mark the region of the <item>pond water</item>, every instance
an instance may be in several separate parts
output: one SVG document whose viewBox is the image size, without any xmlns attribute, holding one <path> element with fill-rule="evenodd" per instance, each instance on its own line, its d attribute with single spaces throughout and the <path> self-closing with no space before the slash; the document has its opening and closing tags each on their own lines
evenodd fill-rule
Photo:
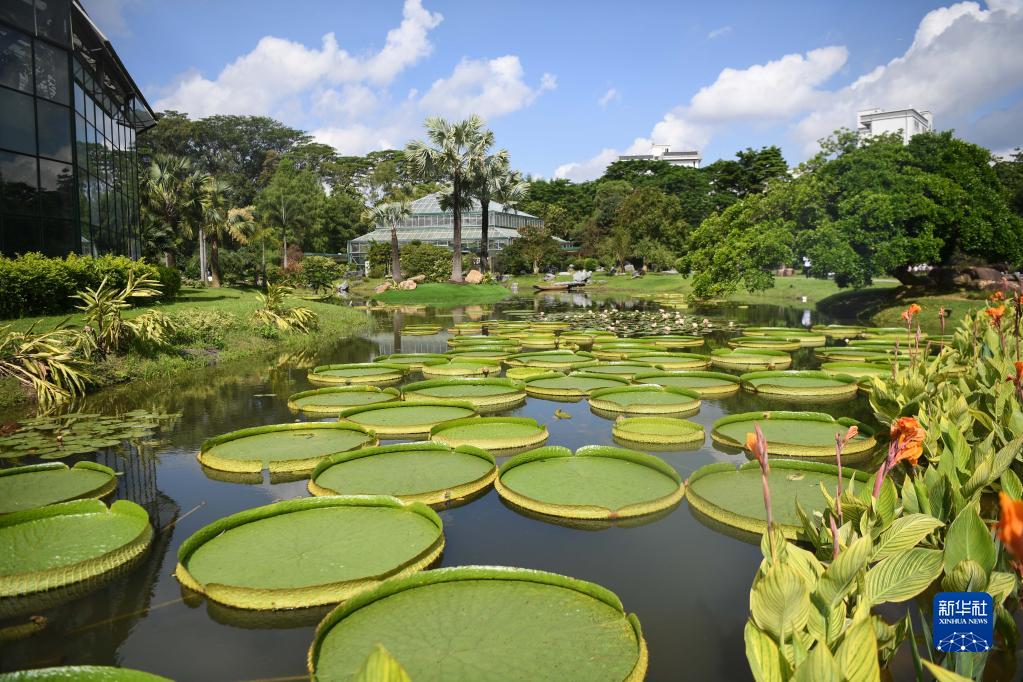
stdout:
<svg viewBox="0 0 1023 682">
<path fill-rule="evenodd" d="M 442 324 L 504 316 L 507 310 L 529 308 L 551 312 L 575 308 L 650 307 L 656 304 L 638 300 L 594 300 L 582 293 L 513 298 L 498 304 L 445 311 L 417 310 L 374 312 L 378 331 L 367 338 L 345 340 L 316 352 L 199 371 L 172 383 L 149 383 L 100 392 L 86 401 L 85 410 L 109 413 L 139 408 L 182 415 L 159 435 L 166 441 L 144 450 L 102 452 L 98 460 L 124 472 L 117 495 L 145 505 L 161 529 L 146 563 L 95 593 L 38 613 L 48 618 L 48 628 L 36 636 L 4 646 L 0 653 L 0 671 L 47 665 L 104 664 L 137 668 L 180 680 L 305 679 L 307 649 L 321 613 L 303 613 L 287 621 L 262 620 L 185 598 L 173 573 L 179 544 L 201 527 L 225 515 L 278 500 L 306 496 L 305 481 L 244 484 L 215 480 L 204 473 L 195 457 L 204 439 L 240 428 L 305 419 L 286 408 L 288 394 L 311 388 L 305 372 L 319 363 L 364 361 L 391 352 L 445 352 L 447 335 L 403 338 L 397 331 L 402 325 L 437 321 Z M 760 557 L 759 548 L 710 529 L 693 516 L 686 502 L 654 521 L 587 531 L 534 519 L 510 508 L 492 491 L 466 505 L 440 512 L 447 538 L 441 566 L 476 564 L 519 566 L 553 571 L 599 583 L 617 593 L 627 610 L 638 614 L 650 651 L 650 680 L 749 680 L 742 633 L 748 614 L 748 589 Z M 851 402 L 798 407 L 741 394 L 723 400 L 705 399 L 699 414 L 688 418 L 703 424 L 709 436 L 699 449 L 657 453 L 685 478 L 703 464 L 718 461 L 742 462 L 742 455 L 726 454 L 710 444 L 710 424 L 724 415 L 758 409 L 812 409 L 871 422 L 869 407 L 861 396 Z M 553 402 L 530 397 L 523 406 L 503 414 L 530 416 L 548 425 L 551 445 L 613 444 L 610 421 L 592 413 L 586 402 Z M 686 314 L 723 316 L 740 323 L 795 326 L 832 321 L 798 307 L 756 305 L 687 310 Z M 811 350 L 796 351 L 793 368 L 817 367 Z M 711 348 L 725 345 L 721 335 L 712 337 Z M 554 418 L 556 408 L 571 414 L 571 419 Z"/>
</svg>

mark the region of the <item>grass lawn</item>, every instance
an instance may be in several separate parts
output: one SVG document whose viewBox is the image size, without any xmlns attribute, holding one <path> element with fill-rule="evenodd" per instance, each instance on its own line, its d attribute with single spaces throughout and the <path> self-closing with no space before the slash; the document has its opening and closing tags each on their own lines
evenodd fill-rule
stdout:
<svg viewBox="0 0 1023 682">
<path fill-rule="evenodd" d="M 877 326 L 902 326 L 901 313 L 912 303 L 917 303 L 923 309 L 918 318 L 922 331 L 933 334 L 940 333 L 939 309 L 943 307 L 949 312 L 945 328 L 950 331 L 965 314 L 984 308 L 987 304 L 984 296 L 973 292 L 955 292 L 939 294 L 909 287 L 900 287 L 886 290 L 846 290 L 836 294 L 821 302 L 820 308 L 830 313 L 859 319 L 863 323 L 873 324 Z"/>
<path fill-rule="evenodd" d="M 497 284 L 464 285 L 444 283 L 425 283 L 412 290 L 402 290 L 392 289 L 380 294 L 370 294 L 373 300 L 389 304 L 415 304 L 442 307 L 496 302 L 511 295 L 511 291 L 507 287 Z"/>
<path fill-rule="evenodd" d="M 363 312 L 345 306 L 319 302 L 291 299 L 290 305 L 308 307 L 318 314 L 318 328 L 309 334 L 295 333 L 282 333 L 276 338 L 266 338 L 250 320 L 251 315 L 259 306 L 256 289 L 223 288 L 217 289 L 197 289 L 183 288 L 177 298 L 170 302 L 149 306 L 171 315 L 188 311 L 209 311 L 222 314 L 222 342 L 216 347 L 202 347 L 208 344 L 191 344 L 172 347 L 169 351 L 153 355 L 141 355 L 133 352 L 101 362 L 96 369 L 99 384 L 104 385 L 137 379 L 149 379 L 216 363 L 231 361 L 276 352 L 298 351 L 369 330 L 373 324 L 371 318 Z M 13 330 L 24 331 L 34 324 L 37 331 L 45 331 L 66 319 L 67 314 L 0 321 L 0 326 L 10 324 Z M 0 381 L 0 408 L 23 402 L 26 396 L 13 381 Z M 143 306 L 126 311 L 123 316 L 130 318 L 143 312 L 149 307 Z M 69 325 L 80 327 L 83 319 L 77 314 L 70 316 Z"/>
</svg>

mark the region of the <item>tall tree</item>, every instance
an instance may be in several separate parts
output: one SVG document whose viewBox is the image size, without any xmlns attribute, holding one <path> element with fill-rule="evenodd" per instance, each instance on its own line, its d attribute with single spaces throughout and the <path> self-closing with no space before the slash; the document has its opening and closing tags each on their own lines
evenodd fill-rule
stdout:
<svg viewBox="0 0 1023 682">
<path fill-rule="evenodd" d="M 200 174 L 195 171 L 187 158 L 163 154 L 154 155 L 152 162 L 143 176 L 143 198 L 142 207 L 151 228 L 151 248 L 159 248 L 163 253 L 165 264 L 169 267 L 175 267 L 175 241 L 184 236 L 191 237 L 199 217 L 202 182 Z"/>
<path fill-rule="evenodd" d="M 279 231 L 283 249 L 282 263 L 285 268 L 288 264 L 287 250 L 289 243 L 296 243 L 306 249 L 322 227 L 322 216 L 325 199 L 325 194 L 322 186 L 310 170 L 297 169 L 292 160 L 284 159 L 278 166 L 270 180 L 257 196 L 255 205 L 257 213 L 262 221 L 274 225 Z"/>
<path fill-rule="evenodd" d="M 204 184 L 204 192 L 202 200 L 202 223 L 204 235 L 210 246 L 210 272 L 213 288 L 219 288 L 222 283 L 222 275 L 220 265 L 220 247 L 230 239 L 244 244 L 257 226 L 252 206 L 237 208 L 232 206 L 230 193 L 231 189 L 227 183 L 209 176 Z"/>
<path fill-rule="evenodd" d="M 493 143 L 493 133 L 484 128 L 485 122 L 480 116 L 473 115 L 467 119 L 453 124 L 440 117 L 428 117 L 425 123 L 427 141 L 414 140 L 407 145 L 405 151 L 406 161 L 420 179 L 427 181 L 443 178 L 449 183 L 453 218 L 452 281 L 462 282 L 462 227 L 461 214 L 465 204 L 472 168 L 478 165 Z"/>
<path fill-rule="evenodd" d="M 494 154 L 482 156 L 471 170 L 470 188 L 469 192 L 479 202 L 481 213 L 481 234 L 479 252 L 481 267 L 483 271 L 489 270 L 489 225 L 490 215 L 489 206 L 492 199 L 501 199 L 500 195 L 511 201 L 520 201 L 525 188 L 519 176 L 511 171 L 508 152 L 502 149 Z"/>
<path fill-rule="evenodd" d="M 390 226 L 390 236 L 391 248 L 390 253 L 392 277 L 396 283 L 402 280 L 401 271 L 399 246 L 397 232 L 397 224 L 411 215 L 411 207 L 409 201 L 387 202 L 377 204 L 369 212 L 369 218 L 375 223 Z"/>
</svg>

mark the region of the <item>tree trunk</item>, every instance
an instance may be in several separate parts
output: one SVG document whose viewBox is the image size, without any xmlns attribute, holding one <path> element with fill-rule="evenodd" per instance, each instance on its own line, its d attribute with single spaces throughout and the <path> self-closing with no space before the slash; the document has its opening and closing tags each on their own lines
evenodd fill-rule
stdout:
<svg viewBox="0 0 1023 682">
<path fill-rule="evenodd" d="M 456 177 L 453 182 L 453 189 L 452 196 L 454 205 L 453 209 L 453 246 L 452 269 L 451 281 L 459 283 L 463 282 L 461 249 L 462 241 L 461 206 L 461 183 L 460 179 Z"/>
<path fill-rule="evenodd" d="M 165 249 L 164 254 L 165 266 L 170 268 L 174 268 L 176 266 L 175 255 L 172 249 Z"/>
<path fill-rule="evenodd" d="M 200 275 L 200 280 L 204 288 L 207 282 L 206 242 L 205 233 L 201 227 L 198 232 L 199 240 Z"/>
<path fill-rule="evenodd" d="M 539 267 L 539 262 L 536 258 L 533 261 L 533 273 L 534 275 L 538 275 L 540 270 Z"/>
<path fill-rule="evenodd" d="M 391 270 L 392 277 L 396 283 L 401 281 L 400 256 L 397 232 L 396 231 L 396 224 L 392 224 L 391 229 Z"/>
<path fill-rule="evenodd" d="M 481 234 L 479 250 L 480 258 L 480 268 L 482 272 L 487 272 L 489 268 L 489 196 L 485 191 L 480 197 L 481 209 Z"/>
<path fill-rule="evenodd" d="M 215 233 L 210 238 L 210 267 L 212 280 L 211 285 L 214 288 L 221 288 L 221 275 L 219 263 L 219 241 Z"/>
<path fill-rule="evenodd" d="M 267 283 L 266 253 L 265 244 L 265 239 L 261 241 L 261 276 L 262 280 L 261 284 L 265 287 Z"/>
</svg>

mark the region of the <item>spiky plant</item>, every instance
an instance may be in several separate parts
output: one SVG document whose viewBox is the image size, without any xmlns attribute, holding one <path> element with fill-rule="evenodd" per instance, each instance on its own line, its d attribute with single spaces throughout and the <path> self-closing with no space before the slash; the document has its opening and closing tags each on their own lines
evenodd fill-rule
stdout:
<svg viewBox="0 0 1023 682">
<path fill-rule="evenodd" d="M 0 327 L 0 376 L 7 376 L 34 390 L 39 402 L 44 405 L 61 403 L 85 393 L 86 386 L 93 379 L 88 361 L 75 352 L 74 333 L 60 327 L 51 331 L 38 334 L 34 332 L 34 325 L 24 332 L 13 331 L 10 325 Z"/>
<path fill-rule="evenodd" d="M 317 325 L 317 314 L 306 307 L 290 307 L 286 305 L 286 298 L 293 293 L 293 287 L 281 284 L 268 284 L 265 294 L 258 294 L 257 297 L 261 305 L 253 314 L 252 319 L 259 324 L 277 329 L 281 331 L 289 331 L 296 330 L 307 333 Z"/>
<path fill-rule="evenodd" d="M 121 313 L 132 307 L 131 298 L 150 298 L 160 295 L 159 281 L 147 274 L 140 275 L 131 272 L 123 289 L 116 289 L 109 285 L 106 276 L 96 289 L 89 288 L 75 295 L 83 304 L 75 307 L 83 313 L 85 327 L 81 334 L 87 338 L 78 340 L 77 347 L 88 355 L 97 352 L 104 355 L 119 352 L 132 342 L 150 345 L 164 345 L 168 337 L 176 328 L 171 318 L 160 312 L 151 310 L 131 319 L 125 319 Z"/>
</svg>

